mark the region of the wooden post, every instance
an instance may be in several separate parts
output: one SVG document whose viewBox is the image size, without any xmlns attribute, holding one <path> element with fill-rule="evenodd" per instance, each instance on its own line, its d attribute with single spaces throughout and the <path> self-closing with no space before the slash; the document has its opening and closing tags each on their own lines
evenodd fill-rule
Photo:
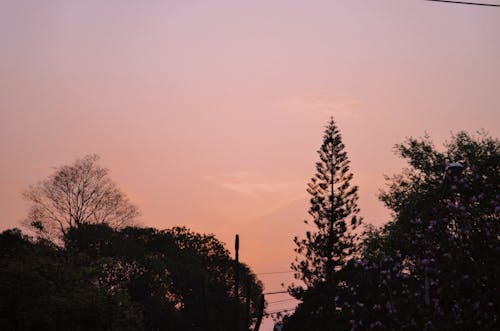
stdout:
<svg viewBox="0 0 500 331">
<path fill-rule="evenodd" d="M 236 234 L 235 239 L 235 287 L 234 291 L 235 299 L 235 305 L 234 309 L 235 309 L 234 315 L 235 319 L 235 331 L 240 331 L 239 328 L 240 323 L 239 318 L 239 254 L 239 236 L 240 235 Z"/>
</svg>

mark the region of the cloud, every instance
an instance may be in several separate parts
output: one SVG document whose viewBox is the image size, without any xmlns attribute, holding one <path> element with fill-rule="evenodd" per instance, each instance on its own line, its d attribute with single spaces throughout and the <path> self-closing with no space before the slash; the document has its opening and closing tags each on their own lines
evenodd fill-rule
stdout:
<svg viewBox="0 0 500 331">
<path fill-rule="evenodd" d="M 254 198 L 263 196 L 270 193 L 274 193 L 288 188 L 293 183 L 284 181 L 274 181 L 265 179 L 264 177 L 254 172 L 248 171 L 238 171 L 229 173 L 213 175 L 205 175 L 203 178 L 223 188 Z"/>
<path fill-rule="evenodd" d="M 280 108 L 282 108 L 289 112 L 299 114 L 318 115 L 325 116 L 323 115 L 339 117 L 351 117 L 355 114 L 353 110 L 359 102 L 354 100 L 346 100 L 332 96 L 331 94 L 325 93 L 319 93 L 314 95 L 292 96 L 281 101 L 280 104 Z"/>
</svg>

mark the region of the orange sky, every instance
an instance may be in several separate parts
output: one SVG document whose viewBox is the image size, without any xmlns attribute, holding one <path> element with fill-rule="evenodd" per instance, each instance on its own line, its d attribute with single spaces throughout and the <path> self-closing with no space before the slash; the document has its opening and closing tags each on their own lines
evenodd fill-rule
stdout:
<svg viewBox="0 0 500 331">
<path fill-rule="evenodd" d="M 142 210 L 142 224 L 160 228 L 183 225 L 197 231 L 214 233 L 231 247 L 235 232 L 241 234 L 241 258 L 257 272 L 287 270 L 293 255 L 292 237 L 304 233 L 303 219 L 307 216 L 306 183 L 313 174 L 323 127 L 331 114 L 335 117 L 342 133 L 360 192 L 360 206 L 366 223 L 382 224 L 390 216 L 375 196 L 384 185 L 383 175 L 396 172 L 403 165 L 392 153 L 392 146 L 407 137 L 428 134 L 440 143 L 453 131 L 485 129 L 498 137 L 500 118 L 500 8 L 442 4 L 419 0 L 279 1 L 18 1 L 0 2 L 0 191 L 1 229 L 17 226 L 27 210 L 20 194 L 27 186 L 51 174 L 51 167 L 66 164 L 88 153 L 98 153 L 114 179 Z M 266 280 L 267 290 L 276 290 L 285 277 Z"/>
</svg>

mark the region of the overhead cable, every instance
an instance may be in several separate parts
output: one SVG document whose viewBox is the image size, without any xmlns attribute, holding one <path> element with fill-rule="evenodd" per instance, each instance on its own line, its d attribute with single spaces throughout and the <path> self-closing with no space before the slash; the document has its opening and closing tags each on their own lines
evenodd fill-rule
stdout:
<svg viewBox="0 0 500 331">
<path fill-rule="evenodd" d="M 500 7 L 500 4 L 483 3 L 471 2 L 460 1 L 444 0 L 424 0 L 427 1 L 437 2 L 448 3 L 456 4 L 471 5 L 483 6 L 494 7 Z"/>
</svg>

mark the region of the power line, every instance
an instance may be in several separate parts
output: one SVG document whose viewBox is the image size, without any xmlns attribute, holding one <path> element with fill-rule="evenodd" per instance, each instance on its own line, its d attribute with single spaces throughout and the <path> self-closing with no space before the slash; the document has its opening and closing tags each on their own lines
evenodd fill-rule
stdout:
<svg viewBox="0 0 500 331">
<path fill-rule="evenodd" d="M 280 294 L 284 293 L 288 293 L 288 291 L 284 290 L 286 291 L 280 291 L 270 292 L 262 293 L 265 295 Z"/>
<path fill-rule="evenodd" d="M 439 2 L 456 4 L 471 5 L 483 6 L 496 7 L 500 7 L 500 5 L 496 4 L 486 3 L 468 2 L 462 1 L 442 0 L 424 0 L 426 1 Z"/>
<path fill-rule="evenodd" d="M 264 275 L 275 274 L 279 274 L 292 273 L 295 271 L 270 271 L 272 272 L 268 272 L 256 273 L 256 275 Z"/>
<path fill-rule="evenodd" d="M 293 301 L 298 299 L 292 298 L 289 299 L 280 300 L 269 302 L 266 303 L 271 304 L 272 304 L 284 302 Z"/>
<path fill-rule="evenodd" d="M 203 323 L 187 326 L 190 329 L 197 329 L 216 326 L 225 325 L 234 323 L 234 319 L 226 319 L 228 320 L 216 321 L 218 322 Z M 281 309 L 274 311 L 263 313 L 263 316 L 269 316 L 273 314 L 276 314 L 284 312 L 291 312 L 295 310 L 297 308 L 293 307 L 289 307 L 291 308 Z M 237 319 L 241 321 L 246 320 L 243 318 L 242 318 Z M 256 318 L 256 316 L 252 316 L 251 319 Z"/>
</svg>

